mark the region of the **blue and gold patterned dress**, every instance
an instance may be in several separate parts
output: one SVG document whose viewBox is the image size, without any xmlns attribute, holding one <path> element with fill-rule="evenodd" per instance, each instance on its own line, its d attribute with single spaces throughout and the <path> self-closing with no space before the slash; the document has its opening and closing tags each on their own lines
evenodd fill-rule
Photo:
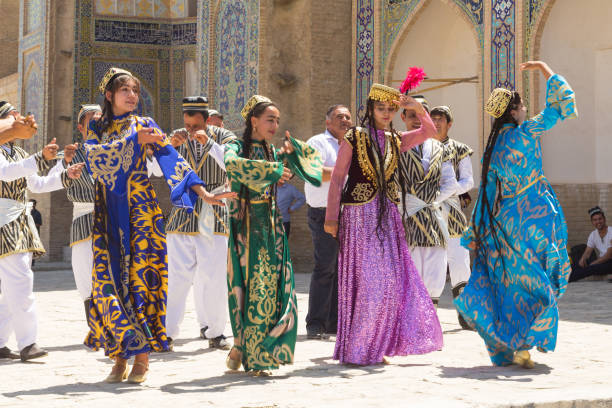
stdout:
<svg viewBox="0 0 612 408">
<path fill-rule="evenodd" d="M 464 292 L 455 301 L 457 309 L 478 332 L 484 340 L 492 362 L 496 365 L 512 364 L 514 352 L 535 347 L 551 352 L 555 348 L 559 315 L 557 301 L 565 291 L 570 271 L 570 263 L 567 252 L 567 228 L 561 207 L 550 185 L 544 176 L 542 165 L 541 135 L 559 121 L 577 116 L 574 93 L 564 78 L 554 74 L 547 80 L 546 107 L 540 114 L 518 126 L 508 124 L 502 128 L 492 154 L 486 191 L 481 190 L 472 217 L 471 225 L 461 241 L 464 247 L 474 241 L 473 225 L 480 225 L 482 195 L 486 194 L 491 205 L 495 202 L 494 217 L 500 223 L 497 233 L 501 247 L 501 254 L 497 251 L 491 233 L 486 230 L 475 258 L 472 273 Z M 482 220 L 484 225 L 491 225 L 490 220 Z"/>
<path fill-rule="evenodd" d="M 146 161 L 146 150 L 138 142 L 138 131 L 149 126 L 157 133 L 163 133 L 152 119 L 128 114 L 114 118 L 112 125 L 104 132 L 99 131 L 97 122 L 90 122 L 86 150 L 86 163 L 96 182 L 96 193 L 93 230 L 92 234 L 94 259 L 92 300 L 88 316 L 90 331 L 85 341 L 86 346 L 96 350 L 103 346 L 106 354 L 112 358 L 119 357 L 126 359 L 137 354 L 168 349 L 165 325 L 167 293 L 167 255 L 163 216 L 147 174 Z M 158 161 L 170 188 L 172 205 L 192 209 L 198 195 L 190 189 L 195 185 L 204 185 L 185 161 L 165 139 L 154 145 L 154 155 Z"/>
</svg>

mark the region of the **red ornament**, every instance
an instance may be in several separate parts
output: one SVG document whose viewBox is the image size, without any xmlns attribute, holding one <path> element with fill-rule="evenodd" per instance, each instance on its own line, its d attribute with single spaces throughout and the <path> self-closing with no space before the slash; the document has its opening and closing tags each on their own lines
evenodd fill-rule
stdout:
<svg viewBox="0 0 612 408">
<path fill-rule="evenodd" d="M 400 89 L 399 89 L 402 94 L 406 94 L 408 92 L 417 88 L 420 84 L 426 77 L 426 74 L 423 68 L 417 67 L 410 67 L 406 75 L 405 79 L 402 83 Z"/>
</svg>

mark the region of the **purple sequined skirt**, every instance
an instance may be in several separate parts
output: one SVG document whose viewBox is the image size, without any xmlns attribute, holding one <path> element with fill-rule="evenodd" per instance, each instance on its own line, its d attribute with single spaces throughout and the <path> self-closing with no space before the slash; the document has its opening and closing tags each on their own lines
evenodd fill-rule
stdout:
<svg viewBox="0 0 612 408">
<path fill-rule="evenodd" d="M 406 243 L 402 221 L 396 205 L 387 199 L 388 213 L 384 220 L 379 240 L 376 229 L 379 200 L 378 196 L 373 201 L 363 205 L 344 206 L 341 217 L 340 230 L 340 248 L 338 268 L 338 328 L 334 357 L 342 363 L 365 365 L 380 363 L 384 356 L 423 354 L 441 349 L 443 344 L 442 330 L 430 297 L 412 260 Z"/>
</svg>

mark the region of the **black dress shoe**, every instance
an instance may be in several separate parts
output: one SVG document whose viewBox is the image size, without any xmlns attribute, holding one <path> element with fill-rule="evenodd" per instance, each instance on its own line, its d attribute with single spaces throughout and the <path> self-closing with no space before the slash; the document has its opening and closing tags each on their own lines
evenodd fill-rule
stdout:
<svg viewBox="0 0 612 408">
<path fill-rule="evenodd" d="M 317 328 L 313 329 L 307 329 L 307 339 L 321 340 L 330 338 L 329 337 L 329 335 L 324 332 L 321 328 Z"/>
<path fill-rule="evenodd" d="M 37 346 L 36 343 L 34 343 L 22 349 L 20 353 L 20 357 L 22 362 L 46 356 L 49 355 L 47 351 Z"/>
<path fill-rule="evenodd" d="M 210 348 L 214 348 L 222 350 L 229 350 L 230 346 L 226 339 L 225 335 L 221 335 L 209 340 L 209 346 Z"/>
<path fill-rule="evenodd" d="M 19 359 L 20 355 L 18 353 L 11 351 L 7 346 L 0 348 L 0 359 Z"/>
</svg>

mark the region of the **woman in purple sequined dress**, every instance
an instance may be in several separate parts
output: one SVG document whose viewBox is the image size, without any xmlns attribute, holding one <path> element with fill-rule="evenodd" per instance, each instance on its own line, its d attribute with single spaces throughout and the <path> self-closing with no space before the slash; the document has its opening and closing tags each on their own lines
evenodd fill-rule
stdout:
<svg viewBox="0 0 612 408">
<path fill-rule="evenodd" d="M 406 243 L 402 219 L 397 207 L 402 183 L 396 171 L 400 152 L 407 150 L 433 136 L 436 131 L 432 121 L 419 103 L 407 96 L 400 96 L 398 90 L 374 83 L 368 99 L 366 113 L 361 126 L 349 130 L 341 144 L 329 191 L 325 230 L 334 236 L 338 234 L 340 242 L 338 270 L 338 329 L 334 357 L 342 363 L 365 365 L 386 362 L 386 356 L 428 353 L 442 348 L 442 330 L 430 297 L 413 263 Z M 417 110 L 423 126 L 419 129 L 401 134 L 393 130 L 391 121 L 399 106 L 404 108 Z M 340 203 L 343 207 L 338 226 Z"/>
</svg>

